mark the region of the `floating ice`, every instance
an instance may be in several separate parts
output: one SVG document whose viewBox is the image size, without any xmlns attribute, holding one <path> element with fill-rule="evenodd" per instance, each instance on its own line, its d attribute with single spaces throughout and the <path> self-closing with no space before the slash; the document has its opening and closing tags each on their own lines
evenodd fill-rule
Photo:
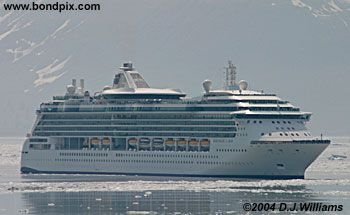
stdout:
<svg viewBox="0 0 350 215">
<path fill-rule="evenodd" d="M 347 156 L 341 155 L 337 155 L 331 154 L 333 155 L 327 158 L 330 160 L 343 160 L 347 158 Z"/>
</svg>

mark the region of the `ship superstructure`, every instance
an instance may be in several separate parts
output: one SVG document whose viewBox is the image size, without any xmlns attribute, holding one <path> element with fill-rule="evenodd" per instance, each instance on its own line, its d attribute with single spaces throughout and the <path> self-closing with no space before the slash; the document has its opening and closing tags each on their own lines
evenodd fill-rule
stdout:
<svg viewBox="0 0 350 215">
<path fill-rule="evenodd" d="M 273 94 L 249 90 L 247 81 L 236 81 L 236 68 L 230 61 L 225 74 L 225 90 L 211 90 L 211 81 L 207 80 L 203 82 L 204 93 L 200 98 L 194 99 L 188 98 L 181 90 L 151 88 L 141 75 L 133 67 L 132 63 L 124 63 L 114 78 L 113 85 L 104 87 L 102 91 L 92 95 L 84 89 L 84 81 L 81 79 L 79 88 L 74 79 L 64 96 L 55 96 L 52 101 L 40 105 L 32 131 L 24 143 L 21 162 L 21 173 L 68 173 L 113 174 L 207 176 L 282 178 L 303 178 L 306 169 L 331 142 L 311 136 L 306 126 L 312 114 L 303 111 Z"/>
</svg>

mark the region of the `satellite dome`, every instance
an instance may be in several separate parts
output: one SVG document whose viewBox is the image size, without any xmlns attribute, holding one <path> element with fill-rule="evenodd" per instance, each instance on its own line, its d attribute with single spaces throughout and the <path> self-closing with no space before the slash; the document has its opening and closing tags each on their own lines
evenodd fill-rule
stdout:
<svg viewBox="0 0 350 215">
<path fill-rule="evenodd" d="M 103 89 L 103 91 L 112 89 L 112 87 L 110 86 L 105 86 Z"/>
<path fill-rule="evenodd" d="M 211 80 L 205 80 L 203 83 L 203 87 L 206 93 L 210 93 L 209 92 L 211 88 L 212 83 Z"/>
<path fill-rule="evenodd" d="M 248 82 L 244 80 L 239 81 L 239 82 L 238 86 L 239 84 L 239 89 L 242 90 L 247 90 L 248 84 Z"/>
</svg>

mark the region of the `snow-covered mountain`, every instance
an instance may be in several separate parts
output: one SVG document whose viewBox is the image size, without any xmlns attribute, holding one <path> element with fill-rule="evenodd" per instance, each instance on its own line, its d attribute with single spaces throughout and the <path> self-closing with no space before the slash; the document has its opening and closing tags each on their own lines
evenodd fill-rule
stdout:
<svg viewBox="0 0 350 215">
<path fill-rule="evenodd" d="M 64 11 L 60 13 L 55 11 L 5 11 L 2 6 L 5 3 L 29 1 L 0 0 L 0 62 L 1 68 L 0 91 L 3 99 L 0 105 L 0 136 L 23 136 L 29 130 L 34 119 L 35 110 L 41 102 L 50 99 L 52 95 L 63 94 L 66 86 L 72 78 L 85 78 L 87 88 L 96 91 L 111 83 L 114 73 L 123 61 L 131 60 L 150 83 L 159 87 L 181 88 L 191 96 L 196 96 L 202 92 L 201 83 L 204 79 L 211 78 L 218 88 L 222 83 L 223 67 L 228 59 L 232 59 L 238 68 L 239 77 L 249 81 L 249 86 L 275 93 L 291 101 L 305 110 L 314 112 L 312 129 L 316 132 L 337 135 L 344 135 L 350 132 L 350 117 L 347 112 L 350 102 L 347 98 L 350 92 L 350 64 L 349 60 L 350 48 L 350 0 L 323 0 L 318 1 L 304 0 L 279 1 L 227 0 L 182 0 L 172 1 L 154 0 L 146 1 L 130 0 L 126 1 L 104 0 L 93 1 L 101 4 L 101 11 Z M 37 3 L 56 2 L 42 0 Z"/>
</svg>

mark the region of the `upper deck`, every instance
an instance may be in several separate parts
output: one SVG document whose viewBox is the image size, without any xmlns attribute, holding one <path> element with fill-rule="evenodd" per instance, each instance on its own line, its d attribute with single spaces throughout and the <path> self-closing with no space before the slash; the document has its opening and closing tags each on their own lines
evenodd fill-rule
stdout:
<svg viewBox="0 0 350 215">
<path fill-rule="evenodd" d="M 246 81 L 240 81 L 237 85 L 236 81 L 230 81 L 235 86 L 230 86 L 223 90 L 211 90 L 211 81 L 207 80 L 203 82 L 204 94 L 196 98 L 189 98 L 180 90 L 151 88 L 143 78 L 140 73 L 136 71 L 131 63 L 125 63 L 120 69 L 121 70 L 115 77 L 112 86 L 105 86 L 103 90 L 92 95 L 87 91 L 84 90 L 83 80 L 80 87 L 76 87 L 76 82 L 74 79 L 72 85 L 67 85 L 67 93 L 63 96 L 54 96 L 52 101 L 46 103 L 42 103 L 38 112 L 52 113 L 53 112 L 227 112 L 234 114 L 241 118 L 262 117 L 275 117 L 279 118 L 283 117 L 309 119 L 311 114 L 307 112 L 301 112 L 299 108 L 273 94 L 265 93 L 261 91 L 247 90 L 248 85 Z"/>
</svg>

